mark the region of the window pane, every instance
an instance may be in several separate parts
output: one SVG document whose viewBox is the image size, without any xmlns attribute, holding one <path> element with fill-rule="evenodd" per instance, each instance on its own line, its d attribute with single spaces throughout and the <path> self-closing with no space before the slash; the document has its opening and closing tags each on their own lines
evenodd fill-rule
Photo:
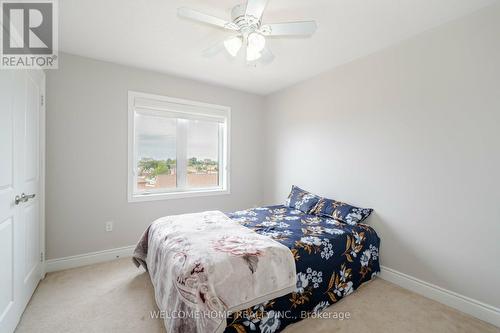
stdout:
<svg viewBox="0 0 500 333">
<path fill-rule="evenodd" d="M 191 188 L 200 188 L 215 187 L 219 185 L 219 124 L 215 122 L 196 120 L 188 120 L 187 127 L 187 156 L 188 160 L 187 175 L 187 186 Z"/>
<path fill-rule="evenodd" d="M 138 191 L 176 188 L 176 135 L 177 119 L 145 115 L 135 113 L 135 123 L 136 163 L 137 187 Z"/>
</svg>

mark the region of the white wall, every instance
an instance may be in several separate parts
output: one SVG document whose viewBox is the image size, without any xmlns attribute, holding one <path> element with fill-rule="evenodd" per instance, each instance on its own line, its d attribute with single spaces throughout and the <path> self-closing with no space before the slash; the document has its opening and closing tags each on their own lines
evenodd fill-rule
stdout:
<svg viewBox="0 0 500 333">
<path fill-rule="evenodd" d="M 134 244 L 150 222 L 158 217 L 166 215 L 215 209 L 230 211 L 261 204 L 262 192 L 260 178 L 262 163 L 255 158 L 260 155 L 263 101 L 262 97 L 212 85 L 70 55 L 61 54 L 59 70 L 47 71 L 47 185 L 46 231 L 47 258 L 57 258 Z M 232 108 L 231 140 L 231 195 L 137 203 L 127 203 L 127 90 L 133 90 L 229 106 Z M 114 221 L 114 232 L 105 232 L 104 223 L 109 220 Z"/>
<path fill-rule="evenodd" d="M 266 101 L 267 150 L 265 203 L 282 203 L 293 183 L 321 195 L 376 209 L 369 221 L 381 236 L 381 261 L 383 265 L 494 306 L 500 307 L 500 173 L 500 6 L 498 5 L 425 33 L 386 50 L 355 61 L 308 81 L 269 96 Z"/>
</svg>

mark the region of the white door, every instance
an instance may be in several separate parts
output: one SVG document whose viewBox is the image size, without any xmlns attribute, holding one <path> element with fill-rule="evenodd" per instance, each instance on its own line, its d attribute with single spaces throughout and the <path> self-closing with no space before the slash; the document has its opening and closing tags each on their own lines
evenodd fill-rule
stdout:
<svg viewBox="0 0 500 333">
<path fill-rule="evenodd" d="M 0 70 L 0 332 L 13 332 L 22 313 L 42 276 L 42 239 L 40 194 L 41 174 L 41 147 L 40 124 L 45 82 L 45 77 L 43 71 L 11 70 Z"/>
</svg>

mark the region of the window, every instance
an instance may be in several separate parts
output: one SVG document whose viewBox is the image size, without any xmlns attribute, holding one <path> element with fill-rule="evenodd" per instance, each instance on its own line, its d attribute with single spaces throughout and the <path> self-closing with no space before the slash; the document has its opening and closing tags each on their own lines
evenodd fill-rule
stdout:
<svg viewBox="0 0 500 333">
<path fill-rule="evenodd" d="M 136 92 L 129 92 L 129 174 L 128 193 L 129 201 L 143 201 L 229 193 L 228 150 L 230 108 Z"/>
</svg>

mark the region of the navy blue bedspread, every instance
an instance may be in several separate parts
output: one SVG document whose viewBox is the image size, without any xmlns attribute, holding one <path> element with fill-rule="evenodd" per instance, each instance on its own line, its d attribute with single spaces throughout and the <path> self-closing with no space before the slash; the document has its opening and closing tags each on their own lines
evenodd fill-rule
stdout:
<svg viewBox="0 0 500 333">
<path fill-rule="evenodd" d="M 380 271 L 378 258 L 380 240 L 375 231 L 367 224 L 348 225 L 329 218 L 306 214 L 300 211 L 280 205 L 246 210 L 227 214 L 233 219 L 263 235 L 268 235 L 291 249 L 296 261 L 297 281 L 296 291 L 245 310 L 234 313 L 228 318 L 226 332 L 234 332 L 238 333 L 251 332 L 271 333 L 280 331 L 288 325 L 303 319 L 305 314 L 317 313 L 351 293 L 363 283 L 369 280 Z"/>
</svg>

